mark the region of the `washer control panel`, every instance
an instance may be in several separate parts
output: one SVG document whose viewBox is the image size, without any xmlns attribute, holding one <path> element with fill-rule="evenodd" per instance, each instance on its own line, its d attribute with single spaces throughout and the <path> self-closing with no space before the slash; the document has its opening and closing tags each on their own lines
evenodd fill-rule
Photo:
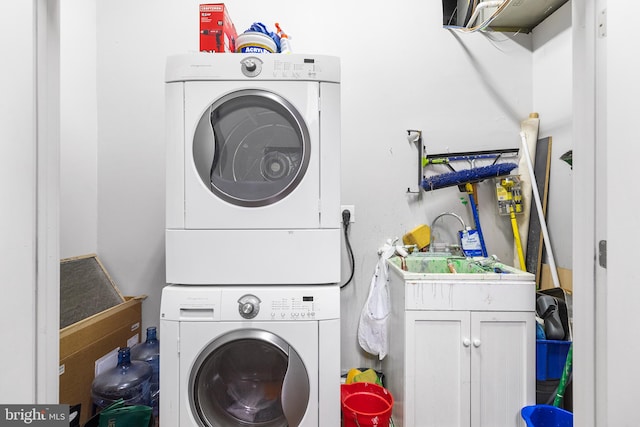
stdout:
<svg viewBox="0 0 640 427">
<path fill-rule="evenodd" d="M 308 295 L 306 296 L 291 296 L 289 297 L 275 298 L 270 301 L 270 317 L 274 320 L 315 320 L 316 316 L 317 304 L 313 295 Z"/>
<path fill-rule="evenodd" d="M 311 285 L 299 286 L 295 285 L 275 286 L 213 286 L 171 285 L 164 288 L 161 306 L 161 319 L 167 321 L 247 321 L 251 322 L 272 321 L 314 321 L 340 319 L 340 294 L 338 285 Z"/>
</svg>

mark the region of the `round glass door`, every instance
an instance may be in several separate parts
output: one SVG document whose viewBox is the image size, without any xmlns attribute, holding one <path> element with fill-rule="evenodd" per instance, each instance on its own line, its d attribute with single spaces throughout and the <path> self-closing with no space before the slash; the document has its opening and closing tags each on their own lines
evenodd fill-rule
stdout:
<svg viewBox="0 0 640 427">
<path fill-rule="evenodd" d="M 193 412 L 202 427 L 238 427 L 242 426 L 285 427 L 289 425 L 285 407 L 282 400 L 286 393 L 289 366 L 289 348 L 285 341 L 268 332 L 259 330 L 238 330 L 219 338 L 207 346 L 197 359 L 190 377 L 190 400 Z M 308 377 L 306 372 L 295 372 L 295 383 L 288 386 L 300 389 L 297 394 L 306 394 L 303 412 L 305 411 L 308 399 Z M 304 380 L 299 379 L 304 375 Z"/>
<path fill-rule="evenodd" d="M 290 103 L 280 96 L 270 92 L 255 90 L 245 90 L 235 92 L 222 98 L 210 106 L 200 119 L 194 135 L 193 148 L 194 162 L 199 175 L 208 189 L 222 199 L 240 206 L 255 207 L 268 205 L 284 198 L 292 192 L 301 181 L 307 168 L 310 156 L 309 133 L 300 115 Z"/>
</svg>

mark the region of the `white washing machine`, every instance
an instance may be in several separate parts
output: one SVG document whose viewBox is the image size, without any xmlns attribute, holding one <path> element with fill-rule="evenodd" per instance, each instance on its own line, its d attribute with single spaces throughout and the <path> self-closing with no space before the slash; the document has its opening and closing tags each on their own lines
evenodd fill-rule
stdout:
<svg viewBox="0 0 640 427">
<path fill-rule="evenodd" d="M 340 64 L 338 58 L 328 56 L 223 54 L 198 53 L 168 57 L 166 73 L 167 193 L 166 218 L 166 254 L 167 282 L 183 284 L 316 284 L 337 283 L 340 279 Z"/>
<path fill-rule="evenodd" d="M 160 380 L 162 391 L 160 418 L 162 425 L 177 427 L 288 427 L 323 427 L 340 425 L 340 298 L 338 285 L 316 286 L 193 286 L 171 285 L 163 289 L 161 308 L 160 331 L 161 350 Z"/>
</svg>

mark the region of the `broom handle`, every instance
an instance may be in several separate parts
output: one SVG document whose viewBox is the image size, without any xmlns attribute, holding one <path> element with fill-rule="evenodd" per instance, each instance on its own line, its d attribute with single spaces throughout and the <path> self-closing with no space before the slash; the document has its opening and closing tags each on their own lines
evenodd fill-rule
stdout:
<svg viewBox="0 0 640 427">
<path fill-rule="evenodd" d="M 510 204 L 510 218 L 517 252 L 520 268 L 522 271 L 526 271 L 526 265 L 522 245 L 521 239 L 513 206 Z"/>
<path fill-rule="evenodd" d="M 532 186 L 532 190 L 536 205 L 539 219 L 541 226 L 545 248 L 547 252 L 549 260 L 549 264 L 553 283 L 556 288 L 560 287 L 559 277 L 558 276 L 554 257 L 551 246 L 548 232 L 540 198 L 537 183 L 534 172 L 532 161 L 529 154 L 529 149 L 524 132 L 520 132 L 520 135 L 523 147 L 523 151 L 527 164 Z"/>
<path fill-rule="evenodd" d="M 476 202 L 474 195 L 475 191 L 472 184 L 468 183 L 465 186 L 469 196 L 472 212 L 476 228 L 480 242 L 483 257 L 488 257 L 488 253 L 486 247 L 480 223 L 480 220 Z"/>
</svg>

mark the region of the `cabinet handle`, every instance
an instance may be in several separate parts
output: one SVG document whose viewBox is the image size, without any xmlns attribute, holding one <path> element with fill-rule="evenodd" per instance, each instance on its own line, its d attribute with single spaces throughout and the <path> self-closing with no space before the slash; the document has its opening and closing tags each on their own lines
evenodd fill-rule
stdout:
<svg viewBox="0 0 640 427">
<path fill-rule="evenodd" d="M 474 347 L 478 347 L 482 344 L 481 343 L 480 339 L 474 339 L 473 343 Z"/>
<path fill-rule="evenodd" d="M 471 343 L 470 339 L 468 338 L 464 338 L 462 342 L 464 347 L 469 347 Z"/>
</svg>

